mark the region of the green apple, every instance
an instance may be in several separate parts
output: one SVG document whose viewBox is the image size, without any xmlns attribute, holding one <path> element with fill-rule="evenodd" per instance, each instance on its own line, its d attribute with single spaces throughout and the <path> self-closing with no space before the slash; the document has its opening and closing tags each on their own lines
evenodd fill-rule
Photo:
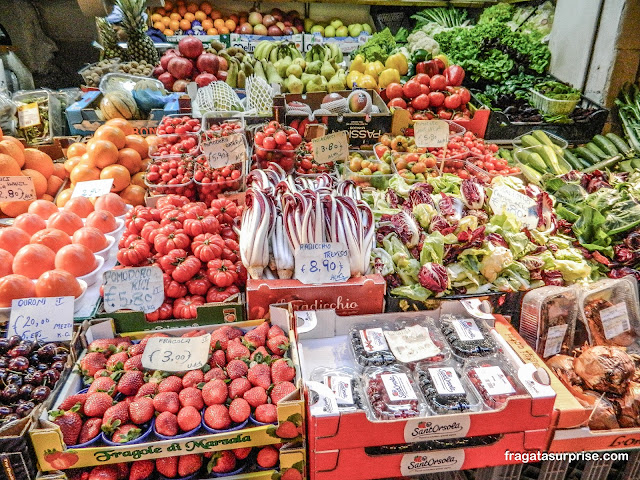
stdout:
<svg viewBox="0 0 640 480">
<path fill-rule="evenodd" d="M 368 24 L 364 23 L 366 24 L 362 24 L 362 27 L 363 31 L 367 32 L 368 34 L 372 34 L 372 27 Z"/>
<path fill-rule="evenodd" d="M 336 30 L 332 25 L 328 25 L 324 30 L 324 37 L 335 37 L 336 35 Z"/>
<path fill-rule="evenodd" d="M 333 28 L 337 30 L 339 28 L 343 26 L 343 22 L 340 20 L 336 18 L 332 19 L 330 24 Z"/>
<path fill-rule="evenodd" d="M 362 26 L 359 24 L 350 24 L 348 28 L 349 35 L 352 37 L 358 37 L 362 31 Z"/>
<path fill-rule="evenodd" d="M 315 23 L 314 20 L 307 18 L 305 18 L 304 21 L 304 28 L 306 32 L 310 32 Z"/>
<path fill-rule="evenodd" d="M 336 29 L 336 37 L 346 37 L 349 35 L 348 31 L 348 27 L 343 25 L 343 26 L 340 27 Z"/>
<path fill-rule="evenodd" d="M 310 33 L 319 33 L 324 36 L 324 28 L 322 25 L 316 24 L 310 29 Z"/>
</svg>

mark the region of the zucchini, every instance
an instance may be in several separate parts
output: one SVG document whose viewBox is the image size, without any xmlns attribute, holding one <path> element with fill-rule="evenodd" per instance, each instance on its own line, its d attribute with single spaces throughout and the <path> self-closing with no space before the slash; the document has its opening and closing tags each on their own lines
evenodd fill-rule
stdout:
<svg viewBox="0 0 640 480">
<path fill-rule="evenodd" d="M 525 135 L 520 138 L 523 147 L 534 147 L 541 146 L 544 144 L 532 135 Z"/>
<path fill-rule="evenodd" d="M 631 173 L 633 173 L 635 169 L 634 168 L 632 164 L 631 160 L 628 160 L 620 162 L 619 167 L 622 172 Z"/>
<path fill-rule="evenodd" d="M 607 138 L 602 135 L 596 135 L 592 138 L 592 142 L 597 146 L 604 152 L 610 156 L 614 156 L 625 152 L 619 152 L 614 143 Z"/>
<path fill-rule="evenodd" d="M 601 159 L 606 159 L 611 157 L 612 156 L 607 154 L 599 148 L 595 143 L 591 142 L 588 142 L 585 147 L 588 149 L 598 157 Z"/>
<path fill-rule="evenodd" d="M 588 173 L 594 171 L 612 167 L 623 159 L 623 155 L 617 155 L 602 161 L 595 164 L 590 167 L 583 170 L 584 173 Z"/>
<path fill-rule="evenodd" d="M 640 159 L 638 158 L 633 158 L 630 160 L 633 168 L 637 170 L 640 170 Z"/>
<path fill-rule="evenodd" d="M 583 166 L 579 159 L 577 157 L 567 150 L 565 150 L 563 154 L 563 157 L 566 162 L 570 164 L 573 169 L 578 170 L 582 170 Z"/>
<path fill-rule="evenodd" d="M 626 156 L 628 156 L 633 150 L 622 138 L 615 134 L 610 132 L 604 136 L 613 143 L 618 150 Z"/>
<path fill-rule="evenodd" d="M 510 151 L 504 148 L 500 148 L 498 152 L 498 155 L 502 158 L 506 160 L 509 164 L 513 164 L 513 159 Z"/>
<path fill-rule="evenodd" d="M 557 155 L 562 155 L 562 150 L 560 146 L 554 143 L 548 135 L 544 131 L 540 130 L 535 130 L 532 132 L 532 136 L 544 145 L 551 147 Z"/>
<path fill-rule="evenodd" d="M 595 154 L 585 147 L 579 147 L 575 149 L 576 154 L 579 156 L 591 165 L 598 163 L 600 161 L 599 157 L 595 155 Z"/>
</svg>

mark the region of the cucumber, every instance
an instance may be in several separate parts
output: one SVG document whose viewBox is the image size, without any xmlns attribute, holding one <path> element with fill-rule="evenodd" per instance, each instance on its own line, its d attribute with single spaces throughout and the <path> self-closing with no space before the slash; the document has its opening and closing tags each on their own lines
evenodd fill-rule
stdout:
<svg viewBox="0 0 640 480">
<path fill-rule="evenodd" d="M 605 135 L 606 138 L 611 141 L 620 152 L 627 155 L 633 150 L 622 138 L 615 134 L 610 132 Z"/>
<path fill-rule="evenodd" d="M 532 147 L 541 146 L 544 144 L 532 135 L 525 135 L 520 138 L 523 147 Z"/>
<path fill-rule="evenodd" d="M 575 149 L 576 154 L 586 161 L 590 165 L 597 164 L 600 160 L 600 158 L 588 149 L 585 147 L 579 147 Z"/>
<path fill-rule="evenodd" d="M 584 173 L 588 173 L 594 171 L 612 167 L 623 159 L 623 155 L 617 155 L 597 163 L 588 168 L 583 170 Z"/>
<path fill-rule="evenodd" d="M 563 154 L 563 158 L 571 165 L 573 169 L 578 170 L 582 170 L 584 167 L 580 160 L 568 150 L 565 150 Z"/>
<path fill-rule="evenodd" d="M 591 142 L 590 142 L 586 144 L 586 148 L 588 149 L 598 157 L 603 160 L 611 157 L 611 155 L 609 155 L 602 151 L 595 143 Z"/>
<path fill-rule="evenodd" d="M 614 143 L 607 138 L 602 135 L 596 135 L 592 138 L 592 142 L 597 146 L 604 152 L 610 156 L 614 156 L 625 152 L 619 152 Z"/>
</svg>

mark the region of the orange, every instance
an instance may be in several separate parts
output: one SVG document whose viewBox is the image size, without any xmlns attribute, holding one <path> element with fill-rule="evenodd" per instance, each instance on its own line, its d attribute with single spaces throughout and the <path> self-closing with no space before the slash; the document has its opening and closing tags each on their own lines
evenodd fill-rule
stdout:
<svg viewBox="0 0 640 480">
<path fill-rule="evenodd" d="M 132 125 L 125 119 L 119 118 L 114 118 L 109 120 L 104 124 L 107 126 L 111 126 L 119 128 L 126 135 L 130 135 L 134 133 L 134 129 Z"/>
<path fill-rule="evenodd" d="M 226 28 L 230 31 L 234 31 L 236 27 L 236 21 L 232 20 L 234 19 L 228 19 L 230 20 L 226 20 L 225 24 Z"/>
<path fill-rule="evenodd" d="M 135 206 L 140 205 L 144 205 L 144 200 L 146 189 L 138 185 L 128 185 L 120 194 L 124 201 L 130 204 Z"/>
<path fill-rule="evenodd" d="M 220 34 L 228 34 L 230 33 L 229 29 L 225 26 L 222 27 L 218 29 Z"/>
<path fill-rule="evenodd" d="M 194 13 L 198 10 L 199 6 L 198 5 L 194 3 L 190 3 L 187 7 L 187 11 L 193 14 Z"/>
<path fill-rule="evenodd" d="M 46 224 L 45 220 L 36 214 L 27 212 L 20 215 L 16 217 L 14 221 L 13 226 L 21 229 L 31 236 L 37 232 L 46 228 Z"/>
<path fill-rule="evenodd" d="M 160 30 L 161 32 L 164 28 L 165 27 L 162 21 L 160 21 L 153 23 L 153 25 L 154 28 Z"/>
<path fill-rule="evenodd" d="M 181 30 L 185 31 L 190 29 L 191 27 L 191 22 L 190 22 L 187 20 L 184 19 L 180 21 L 179 25 Z"/>
<path fill-rule="evenodd" d="M 175 32 L 172 30 L 170 29 L 166 29 L 162 31 L 165 36 L 171 36 L 175 35 Z"/>
<path fill-rule="evenodd" d="M 145 178 L 145 171 L 142 171 L 132 176 L 131 183 L 132 185 L 136 185 L 146 189 Z"/>
<path fill-rule="evenodd" d="M 174 32 L 180 29 L 180 24 L 179 20 L 171 20 L 169 26 L 168 24 L 169 29 L 173 30 Z"/>
<path fill-rule="evenodd" d="M 59 177 L 59 178 L 63 180 L 67 178 L 68 175 L 66 171 L 63 163 L 58 162 L 54 162 L 54 167 L 53 176 Z"/>
<path fill-rule="evenodd" d="M 120 165 L 111 165 L 104 168 L 100 173 L 100 179 L 106 179 L 113 178 L 114 180 L 111 190 L 113 192 L 119 192 L 126 188 L 130 183 L 131 177 L 130 173 L 126 166 Z"/>
<path fill-rule="evenodd" d="M 119 155 L 118 164 L 124 166 L 129 172 L 132 175 L 139 172 L 141 168 L 142 163 L 142 159 L 139 153 L 135 150 L 131 148 L 125 148 L 119 151 Z"/>
<path fill-rule="evenodd" d="M 0 249 L 5 250 L 14 255 L 22 247 L 28 244 L 30 240 L 29 234 L 23 230 L 16 227 L 7 227 L 5 228 L 0 228 Z"/>
<path fill-rule="evenodd" d="M 83 227 L 84 225 L 80 216 L 70 211 L 62 210 L 50 216 L 47 222 L 47 227 L 59 229 L 71 236 L 77 230 Z"/>
<path fill-rule="evenodd" d="M 67 158 L 70 158 L 76 156 L 80 156 L 86 153 L 87 147 L 85 143 L 76 142 L 76 143 L 71 144 L 68 148 L 66 154 Z"/>
<path fill-rule="evenodd" d="M 213 24 L 216 29 L 220 30 L 220 29 L 225 27 L 225 22 L 222 18 L 218 18 L 214 20 Z"/>
<path fill-rule="evenodd" d="M 53 228 L 46 228 L 33 234 L 30 240 L 30 244 L 40 244 L 46 246 L 55 252 L 56 252 L 65 246 L 71 244 L 71 239 L 69 235 L 61 230 Z"/>
<path fill-rule="evenodd" d="M 55 200 L 56 204 L 59 208 L 63 208 L 68 200 L 70 199 L 73 192 L 73 188 L 67 188 L 59 193 L 56 198 Z"/>
<path fill-rule="evenodd" d="M 137 151 L 141 158 L 142 159 L 148 157 L 149 146 L 145 138 L 139 135 L 127 135 L 126 140 L 125 148 L 131 148 Z"/>
<path fill-rule="evenodd" d="M 26 213 L 28 210 L 28 208 L 33 201 L 20 201 L 16 202 L 0 203 L 0 209 L 3 213 L 9 217 L 15 218 L 22 213 Z"/>
<path fill-rule="evenodd" d="M 197 10 L 194 15 L 195 19 L 201 22 L 205 20 L 207 18 L 207 14 L 200 10 Z"/>
<path fill-rule="evenodd" d="M 120 128 L 113 126 L 107 125 L 103 125 L 96 130 L 93 137 L 97 140 L 105 140 L 109 141 L 115 145 L 117 149 L 124 148 L 126 141 L 125 134 Z"/>
<path fill-rule="evenodd" d="M 188 22 L 192 22 L 196 19 L 194 13 L 188 12 L 184 15 L 184 19 L 190 21 Z"/>
<path fill-rule="evenodd" d="M 90 227 L 94 227 L 100 230 L 102 233 L 107 234 L 116 230 L 118 226 L 115 218 L 113 214 L 104 210 L 99 211 L 94 211 L 87 217 L 86 226 Z"/>
<path fill-rule="evenodd" d="M 64 180 L 57 176 L 52 175 L 47 182 L 47 189 L 45 193 L 51 196 L 55 196 L 63 185 Z"/>
<path fill-rule="evenodd" d="M 212 8 L 211 4 L 207 1 L 205 1 L 201 3 L 199 7 L 201 11 L 208 15 L 212 13 Z"/>
<path fill-rule="evenodd" d="M 163 16 L 161 22 L 161 26 L 162 24 L 164 29 L 165 28 L 169 26 L 172 20 L 167 16 Z"/>
<path fill-rule="evenodd" d="M 22 150 L 26 149 L 25 148 L 21 141 L 16 138 L 12 136 L 3 136 L 2 138 L 3 142 L 5 140 L 12 142 Z"/>
<path fill-rule="evenodd" d="M 205 31 L 207 31 L 212 28 L 213 28 L 213 21 L 210 19 L 208 18 L 202 21 L 202 26 Z"/>
<path fill-rule="evenodd" d="M 74 157 L 69 157 L 64 163 L 64 168 L 68 175 L 72 170 L 81 160 L 83 156 L 72 156 Z"/>
<path fill-rule="evenodd" d="M 22 275 L 11 274 L 1 278 L 0 281 L 0 307 L 10 307 L 14 299 L 34 297 L 35 295 L 35 285 L 30 279 Z"/>
<path fill-rule="evenodd" d="M 98 168 L 89 166 L 87 165 L 79 164 L 71 171 L 70 178 L 73 183 L 77 183 L 81 181 L 87 181 L 96 180 L 100 179 L 100 171 Z"/>
<path fill-rule="evenodd" d="M 157 13 L 162 16 L 166 15 L 167 11 L 167 9 L 161 7 L 156 9 L 156 13 Z"/>
<path fill-rule="evenodd" d="M 63 247 L 55 254 L 55 268 L 67 271 L 77 277 L 86 275 L 95 269 L 97 261 L 92 251 L 84 245 L 80 244 L 71 244 Z"/>
<path fill-rule="evenodd" d="M 151 15 L 151 19 L 153 23 L 154 22 L 161 21 L 161 20 L 163 17 L 162 15 L 158 13 L 155 13 Z"/>
<path fill-rule="evenodd" d="M 24 169 L 31 169 L 39 171 L 47 180 L 53 173 L 54 168 L 52 158 L 45 153 L 33 148 L 26 148 L 24 151 L 25 158 Z"/>
<path fill-rule="evenodd" d="M 44 200 L 36 200 L 28 207 L 28 212 L 35 214 L 46 220 L 53 214 L 58 212 L 58 208 L 52 203 L 48 201 Z"/>
<path fill-rule="evenodd" d="M 21 175 L 20 167 L 16 161 L 13 157 L 6 154 L 0 153 L 0 176 L 17 176 Z"/>
<path fill-rule="evenodd" d="M 0 277 L 4 277 L 13 273 L 12 270 L 13 255 L 5 250 L 0 250 Z"/>
<path fill-rule="evenodd" d="M 170 19 L 173 20 L 179 21 L 183 18 L 182 17 L 179 13 L 175 12 L 176 13 L 171 13 L 169 16 Z"/>
<path fill-rule="evenodd" d="M 0 140 L 0 153 L 8 155 L 12 157 L 21 168 L 22 168 L 25 162 L 24 150 L 17 146 L 16 143 L 9 140 Z"/>
<path fill-rule="evenodd" d="M 212 10 L 209 15 L 213 20 L 220 19 L 222 16 L 221 12 L 216 10 Z"/>
<path fill-rule="evenodd" d="M 73 212 L 81 218 L 87 218 L 94 210 L 94 206 L 89 199 L 85 197 L 80 196 L 72 198 L 65 204 L 64 209 L 66 211 Z"/>
<path fill-rule="evenodd" d="M 56 253 L 46 246 L 39 244 L 28 244 L 23 247 L 15 254 L 12 266 L 13 272 L 27 277 L 32 279 L 36 279 L 41 275 L 47 271 L 55 268 L 55 263 Z"/>
<path fill-rule="evenodd" d="M 97 168 L 103 168 L 109 165 L 116 163 L 118 158 L 118 149 L 115 144 L 110 141 L 97 139 L 92 141 L 87 150 L 87 155 Z"/>
<path fill-rule="evenodd" d="M 211 28 L 207 29 L 207 35 L 218 35 L 218 30 L 215 28 Z"/>
<path fill-rule="evenodd" d="M 41 275 L 35 283 L 35 295 L 38 297 L 50 297 L 71 296 L 78 298 L 82 293 L 82 288 L 77 279 L 71 274 L 63 270 L 55 269 Z"/>
<path fill-rule="evenodd" d="M 110 213 L 115 216 L 120 216 L 126 214 L 126 205 L 120 196 L 114 193 L 109 193 L 97 198 L 95 202 L 95 211 L 106 211 Z"/>
<path fill-rule="evenodd" d="M 83 165 L 91 167 L 96 167 L 95 163 L 88 153 L 84 153 L 80 158 L 80 161 L 75 165 Z"/>
<path fill-rule="evenodd" d="M 24 176 L 30 177 L 32 179 L 36 193 L 37 198 L 41 198 L 47 191 L 48 185 L 48 181 L 39 171 L 31 169 L 24 169 L 22 172 Z M 62 179 L 58 179 L 61 183 L 62 183 Z M 53 176 L 48 177 L 52 178 Z"/>
</svg>

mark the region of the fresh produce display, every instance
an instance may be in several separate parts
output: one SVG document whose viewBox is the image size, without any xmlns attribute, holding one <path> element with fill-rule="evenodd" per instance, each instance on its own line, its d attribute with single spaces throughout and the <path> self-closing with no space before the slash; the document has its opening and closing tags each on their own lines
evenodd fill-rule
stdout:
<svg viewBox="0 0 640 480">
<path fill-rule="evenodd" d="M 640 121 L 640 91 L 637 85 L 626 84 L 622 89 L 615 103 L 618 108 L 618 113 L 626 135 L 631 145 L 636 152 L 640 152 L 640 140 L 637 129 L 635 127 Z"/>
<path fill-rule="evenodd" d="M 186 197 L 193 202 L 196 197 L 196 189 L 192 180 L 193 178 L 194 160 L 186 159 L 183 155 L 173 159 L 169 156 L 160 156 L 152 161 L 148 166 L 145 179 L 151 195 L 156 195 L 173 194 Z"/>
<path fill-rule="evenodd" d="M 41 343 L 24 340 L 19 335 L 15 335 L 0 339 L 0 376 L 2 380 L 3 388 L 0 392 L 0 428 L 4 427 L 12 422 L 29 416 L 37 406 L 47 401 L 66 367 L 69 351 L 68 345 L 57 343 Z"/>
<path fill-rule="evenodd" d="M 387 367 L 370 367 L 364 371 L 365 381 L 365 395 L 374 417 L 378 420 L 391 420 L 422 416 L 425 407 L 424 402 L 411 377 L 410 370 L 399 366 L 391 366 Z M 406 394 L 400 398 L 388 385 L 397 385 L 401 385 L 406 390 Z"/>
<path fill-rule="evenodd" d="M 379 189 L 386 189 L 390 178 L 393 173 L 393 169 L 391 164 L 377 159 L 373 152 L 361 151 L 353 151 L 349 153 L 348 162 L 344 165 L 343 172 L 343 179 L 350 180 L 360 187 L 373 187 Z M 388 155 L 385 159 L 391 159 Z"/>
<path fill-rule="evenodd" d="M 159 55 L 151 37 L 146 35 L 147 26 L 143 14 L 146 7 L 146 0 L 116 0 L 115 4 L 118 6 L 122 14 L 122 27 L 127 36 L 127 60 L 141 62 L 143 60 L 152 65 L 157 65 L 159 61 Z"/>
<path fill-rule="evenodd" d="M 46 90 L 36 90 L 32 92 L 17 93 L 13 97 L 13 101 L 17 106 L 16 117 L 18 128 L 16 130 L 16 136 L 23 140 L 29 145 L 43 144 L 51 142 L 53 137 L 59 130 L 60 126 L 55 123 L 55 119 L 60 113 L 60 104 L 56 97 Z M 33 121 L 26 125 L 23 125 L 20 120 L 20 114 L 21 110 L 30 106 L 37 107 L 38 112 L 37 121 Z"/>
</svg>

